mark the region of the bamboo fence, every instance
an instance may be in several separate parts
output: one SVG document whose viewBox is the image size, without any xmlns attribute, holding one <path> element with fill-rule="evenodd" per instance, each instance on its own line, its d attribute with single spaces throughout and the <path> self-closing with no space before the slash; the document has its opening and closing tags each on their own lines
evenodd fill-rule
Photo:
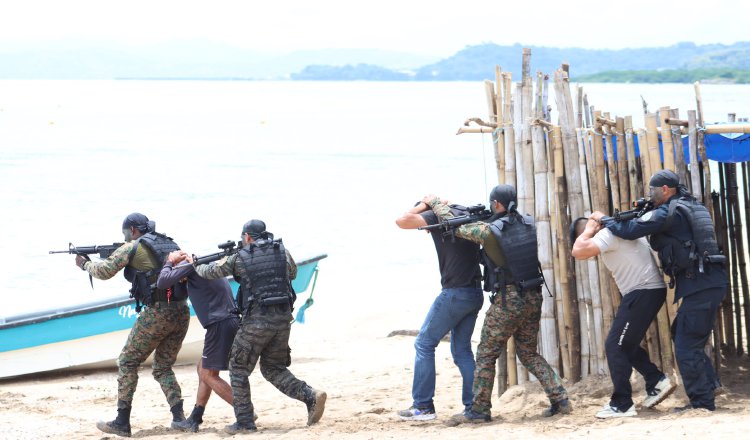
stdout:
<svg viewBox="0 0 750 440">
<path fill-rule="evenodd" d="M 573 218 L 590 215 L 595 209 L 609 215 L 629 209 L 631 201 L 648 194 L 650 176 L 658 170 L 669 169 L 676 172 L 695 197 L 706 205 L 714 220 L 720 249 L 729 257 L 730 288 L 719 312 L 713 340 L 706 348 L 721 347 L 712 354 L 718 372 L 722 356 L 750 353 L 750 297 L 746 263 L 747 241 L 750 234 L 750 164 L 718 164 L 720 192 L 712 191 L 712 178 L 704 140 L 705 133 L 749 133 L 750 124 L 744 123 L 705 127 L 700 84 L 695 82 L 696 109 L 686 110 L 687 120 L 681 120 L 679 110 L 662 105 L 656 113 L 649 113 L 643 100 L 645 128 L 634 127 L 631 115 L 613 115 L 592 106 L 582 87 L 576 85 L 574 102 L 566 64 L 549 76 L 537 71 L 535 86 L 531 73 L 531 50 L 524 49 L 522 59 L 522 78 L 513 85 L 511 73 L 495 68 L 495 80 L 484 83 L 489 115 L 488 123 L 476 118 L 468 119 L 464 125 L 477 124 L 480 128 L 462 127 L 458 133 L 486 133 L 492 135 L 498 182 L 514 185 L 517 189 L 520 212 L 532 214 L 536 221 L 540 264 L 552 296 L 545 293 L 539 331 L 539 352 L 562 377 L 574 382 L 589 374 L 608 374 L 604 342 L 622 297 L 610 273 L 598 258 L 576 262 L 571 256 L 568 229 Z M 679 382 L 669 326 L 676 314 L 673 291 L 669 291 L 667 301 L 650 327 L 642 343 L 654 363 Z M 498 394 L 502 393 L 509 387 L 533 379 L 516 358 L 512 337 L 498 363 Z M 550 77 L 557 111 L 557 121 L 551 121 L 547 103 Z M 683 154 L 683 134 L 688 138 L 688 161 Z"/>
</svg>

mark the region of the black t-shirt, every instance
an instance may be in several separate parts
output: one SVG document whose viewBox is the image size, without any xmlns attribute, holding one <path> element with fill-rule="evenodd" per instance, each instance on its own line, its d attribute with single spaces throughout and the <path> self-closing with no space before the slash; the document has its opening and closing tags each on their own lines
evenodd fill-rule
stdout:
<svg viewBox="0 0 750 440">
<path fill-rule="evenodd" d="M 430 231 L 436 248 L 441 276 L 441 284 L 443 288 L 479 287 L 482 277 L 479 265 L 480 261 L 480 245 L 457 237 L 454 243 L 449 236 L 444 239 L 441 231 Z M 420 213 L 428 225 L 438 224 L 439 220 L 432 210 Z M 454 215 L 464 214 L 454 210 Z"/>
</svg>

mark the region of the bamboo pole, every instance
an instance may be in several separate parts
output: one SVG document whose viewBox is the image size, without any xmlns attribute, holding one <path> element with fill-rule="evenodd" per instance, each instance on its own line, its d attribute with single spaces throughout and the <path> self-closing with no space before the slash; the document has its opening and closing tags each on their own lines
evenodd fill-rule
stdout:
<svg viewBox="0 0 750 440">
<path fill-rule="evenodd" d="M 570 226 L 570 220 L 566 212 L 568 208 L 568 194 L 563 151 L 562 132 L 560 126 L 553 126 L 551 133 L 550 140 L 554 153 L 555 187 L 556 202 L 559 214 L 556 222 L 558 251 L 558 260 L 560 276 L 562 314 L 564 331 L 560 333 L 565 335 L 566 346 L 561 345 L 565 352 L 562 356 L 564 365 L 563 370 L 568 380 L 575 382 L 581 379 L 580 331 L 577 298 L 573 293 L 576 285 L 575 273 L 571 271 L 573 258 L 568 251 L 570 247 L 569 239 L 566 233 Z"/>
<path fill-rule="evenodd" d="M 738 280 L 739 276 L 738 251 L 734 216 L 733 213 L 733 202 L 731 194 L 732 192 L 730 180 L 730 164 L 723 162 L 724 175 L 722 179 L 725 183 L 726 192 L 725 201 L 726 204 L 725 213 L 728 223 L 729 242 L 731 246 L 730 258 L 731 264 L 731 271 L 730 282 L 733 299 L 735 316 L 736 320 L 735 325 L 735 330 L 737 334 L 737 356 L 744 354 L 743 334 L 742 315 L 742 306 L 740 300 L 740 294 Z M 750 335 L 745 334 L 746 337 L 750 337 Z"/>
<path fill-rule="evenodd" d="M 688 129 L 689 133 L 688 137 L 689 147 L 689 163 L 691 182 L 691 191 L 693 196 L 698 200 L 703 200 L 703 193 L 700 181 L 700 168 L 698 160 L 698 156 L 696 115 L 696 111 L 692 110 L 688 110 Z"/>
<path fill-rule="evenodd" d="M 514 140 L 515 158 L 516 182 L 516 187 L 519 204 L 519 211 L 523 213 L 521 205 L 521 193 L 526 187 L 525 180 L 529 177 L 524 173 L 523 158 L 523 149 L 522 151 L 524 126 L 523 119 L 523 91 L 521 82 L 515 85 L 515 94 L 512 101 L 513 107 L 513 122 L 515 138 Z M 508 360 L 509 380 L 511 379 L 510 371 L 515 370 L 515 383 L 510 383 L 510 385 L 521 384 L 527 380 L 521 365 L 517 360 L 515 348 L 515 340 L 512 344 L 508 344 Z"/>
<path fill-rule="evenodd" d="M 648 195 L 649 191 L 649 187 L 648 183 L 650 176 L 650 166 L 649 147 L 647 135 L 645 129 L 638 129 L 637 136 L 639 146 L 641 163 L 641 183 L 644 191 L 640 194 Z"/>
<path fill-rule="evenodd" d="M 608 205 L 609 199 L 605 182 L 606 174 L 604 155 L 604 148 L 602 136 L 602 125 L 598 117 L 601 117 L 601 111 L 594 111 L 594 127 L 591 134 L 593 142 L 593 152 L 594 166 L 596 170 L 596 187 L 591 189 L 597 194 L 592 199 L 593 203 L 593 209 L 599 211 L 607 213 L 611 212 Z M 612 296 L 609 279 L 611 278 L 610 272 L 603 263 L 600 258 L 597 258 L 601 302 L 604 328 L 610 329 L 613 321 L 613 310 Z"/>
<path fill-rule="evenodd" d="M 626 116 L 623 121 L 624 139 L 626 145 L 627 157 L 628 190 L 629 196 L 627 200 L 631 202 L 639 197 L 641 193 L 642 185 L 641 181 L 638 178 L 638 165 L 639 159 L 636 155 L 635 150 L 635 145 L 632 122 L 632 116 Z"/>
<path fill-rule="evenodd" d="M 723 298 L 720 313 L 723 319 L 722 320 L 724 332 L 724 348 L 725 353 L 736 353 L 734 324 L 732 306 L 732 296 L 730 292 Z M 722 210 L 720 194 L 714 191 L 711 194 L 714 216 L 714 222 L 717 239 L 722 253 L 729 257 L 730 253 L 727 234 L 726 219 Z"/>
<path fill-rule="evenodd" d="M 554 278 L 551 230 L 549 206 L 548 157 L 544 129 L 541 124 L 532 124 L 531 131 L 534 177 L 534 184 L 535 218 L 539 248 L 538 256 L 544 277 L 548 284 L 554 285 Z M 543 299 L 540 324 L 541 338 L 541 354 L 554 369 L 559 372 L 559 348 L 556 335 L 554 311 L 554 298 L 544 294 Z M 544 120 L 543 98 L 544 81 L 542 73 L 538 71 L 537 78 L 535 117 Z"/>
<path fill-rule="evenodd" d="M 628 160 L 635 162 L 634 157 L 628 155 L 626 148 L 625 119 L 617 116 L 615 130 L 616 138 L 617 154 L 618 174 L 619 184 L 618 182 L 620 204 L 619 208 L 622 212 L 630 209 L 630 203 L 631 199 L 629 183 L 629 177 Z"/>
<path fill-rule="evenodd" d="M 493 140 L 495 144 L 495 154 L 498 173 L 498 182 L 501 184 L 505 184 L 505 146 L 504 135 L 501 130 L 496 130 L 493 134 Z M 502 128 L 502 123 L 504 119 L 503 115 L 502 80 L 502 73 L 499 65 L 495 67 L 495 88 L 496 92 L 495 97 L 495 103 L 496 115 L 495 122 L 498 128 Z"/>
<path fill-rule="evenodd" d="M 484 82 L 488 109 L 489 119 L 497 128 L 498 125 L 497 104 L 499 89 L 496 93 L 494 83 L 486 79 Z M 495 159 L 498 178 L 498 183 L 504 183 L 504 172 L 500 172 L 504 169 L 504 155 L 501 160 L 501 154 L 505 155 L 500 149 L 499 139 L 502 137 L 497 129 L 493 129 L 492 132 L 493 151 Z M 497 65 L 495 69 L 500 69 Z"/>
<path fill-rule="evenodd" d="M 565 81 L 559 88 L 559 97 L 566 106 L 560 110 L 563 136 L 564 155 L 566 168 L 570 166 L 576 174 L 572 177 L 575 179 L 576 191 L 569 193 L 571 206 L 580 204 L 583 211 L 585 215 L 585 192 L 589 189 L 584 187 L 583 176 L 580 171 L 580 149 L 577 136 L 575 131 L 573 115 L 573 103 L 570 93 L 569 83 Z M 591 328 L 592 322 L 588 315 L 591 311 L 590 289 L 581 276 L 576 278 L 575 289 L 578 311 L 579 328 L 578 332 L 579 338 L 578 344 L 580 357 L 580 374 L 584 377 L 597 370 L 596 348 L 592 346 L 594 334 Z M 571 265 L 579 275 L 583 273 L 582 268 L 582 263 L 572 260 L 576 266 Z M 574 169 L 576 165 L 572 158 L 573 150 L 578 152 L 578 169 Z M 569 146 L 567 141 L 574 141 L 576 146 Z M 574 214 L 571 208 L 571 215 L 577 217 L 581 214 Z M 578 188 L 582 197 L 578 198 Z M 567 80 L 564 72 L 562 79 Z M 573 140 L 569 137 L 572 130 Z M 566 177 L 570 174 L 566 171 Z"/>
<path fill-rule="evenodd" d="M 516 177 L 515 158 L 515 136 L 512 111 L 512 89 L 511 74 L 508 72 L 502 72 L 503 94 L 503 128 L 505 151 L 505 183 L 517 187 Z"/>
<path fill-rule="evenodd" d="M 531 125 L 531 130 L 534 166 L 535 208 L 535 223 L 537 232 L 538 250 L 538 257 L 545 280 L 549 284 L 554 283 L 551 237 L 547 174 L 548 169 L 544 130 L 540 124 Z M 545 294 L 543 298 L 540 323 L 541 337 L 541 354 L 555 370 L 559 372 L 559 349 L 556 339 L 554 311 L 554 299 Z M 537 115 L 543 117 L 543 113 Z"/>
<path fill-rule="evenodd" d="M 662 169 L 662 162 L 660 153 L 657 126 L 657 119 L 655 114 L 648 113 L 645 117 L 646 133 L 648 145 L 648 149 L 650 169 L 652 173 Z M 650 179 L 650 175 L 648 176 L 644 176 L 644 183 Z"/>
<path fill-rule="evenodd" d="M 728 216 L 732 221 L 732 227 L 733 237 L 731 240 L 733 244 L 732 279 L 732 287 L 735 299 L 735 306 L 739 311 L 740 305 L 744 314 L 746 342 L 748 342 L 748 347 L 745 353 L 750 353 L 750 314 L 750 292 L 748 289 L 748 280 L 746 268 L 745 252 L 740 209 L 739 205 L 736 167 L 736 163 L 726 163 L 728 195 L 729 209 Z M 742 286 L 742 303 L 739 302 L 739 287 Z"/>
<path fill-rule="evenodd" d="M 523 48 L 521 95 L 523 100 L 522 109 L 522 143 L 521 145 L 524 182 L 519 179 L 519 187 L 517 191 L 519 206 L 519 212 L 524 213 L 533 213 L 535 208 L 534 183 L 534 159 L 531 135 L 531 130 L 530 123 L 534 116 L 533 111 L 533 88 L 532 79 L 530 75 L 530 66 L 531 50 L 527 48 Z"/>
<path fill-rule="evenodd" d="M 569 371 L 569 355 L 564 324 L 564 317 L 562 313 L 562 292 L 559 269 L 558 242 L 561 231 L 558 230 L 560 220 L 560 216 L 556 193 L 555 159 L 551 137 L 552 124 L 545 120 L 544 128 L 546 136 L 546 153 L 549 163 L 547 174 L 547 193 L 549 197 L 552 258 L 552 266 L 554 281 L 551 288 L 555 295 L 550 299 L 553 303 L 553 315 L 556 334 L 556 345 L 558 349 L 559 367 L 559 377 L 566 377 Z M 543 103 L 545 110 L 545 117 L 549 117 L 549 108 L 546 101 L 548 89 L 548 76 L 544 75 L 544 95 Z"/>
<path fill-rule="evenodd" d="M 710 125 L 705 127 L 705 133 L 708 134 L 737 133 L 745 134 L 750 133 L 750 124 L 745 124 L 740 123 L 736 124 Z"/>
<path fill-rule="evenodd" d="M 710 166 L 706 154 L 704 138 L 704 132 L 700 130 L 697 134 L 697 138 L 698 154 L 703 164 L 702 170 L 703 178 L 703 200 L 706 207 L 712 206 L 710 195 L 712 191 L 711 185 Z M 700 83 L 696 81 L 694 87 L 696 98 L 697 124 L 698 127 L 704 127 L 704 117 L 700 87 Z M 713 210 L 709 208 L 712 218 L 714 215 Z"/>
<path fill-rule="evenodd" d="M 662 144 L 662 151 L 664 163 L 664 169 L 676 171 L 674 152 L 674 147 L 672 141 L 671 133 L 669 124 L 665 120 L 671 116 L 669 107 L 661 107 L 659 111 L 659 119 L 662 130 L 661 138 Z"/>
<path fill-rule="evenodd" d="M 607 156 L 606 163 L 609 184 L 608 189 L 610 193 L 612 202 L 612 211 L 603 211 L 607 214 L 611 215 L 614 210 L 619 208 L 621 204 L 620 199 L 619 181 L 618 172 L 618 167 L 615 161 L 615 151 L 614 140 L 611 126 L 607 124 L 602 124 L 601 127 L 602 133 L 604 134 L 606 151 Z"/>
<path fill-rule="evenodd" d="M 685 163 L 685 159 L 683 143 L 679 127 L 673 127 L 668 124 L 664 128 L 669 128 L 671 133 L 671 138 L 675 154 L 675 167 L 681 183 L 690 188 L 691 184 L 691 181 L 687 173 L 687 168 Z M 670 117 L 675 119 L 679 118 L 679 109 L 670 109 Z"/>
</svg>

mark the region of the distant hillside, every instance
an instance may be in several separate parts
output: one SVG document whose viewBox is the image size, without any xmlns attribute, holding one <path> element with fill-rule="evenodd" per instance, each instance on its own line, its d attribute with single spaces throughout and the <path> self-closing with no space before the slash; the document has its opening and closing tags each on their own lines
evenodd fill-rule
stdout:
<svg viewBox="0 0 750 440">
<path fill-rule="evenodd" d="M 741 42 L 728 46 L 719 44 L 698 46 L 692 43 L 682 43 L 667 47 L 612 50 L 597 50 L 574 48 L 558 48 L 530 46 L 532 54 L 532 71 L 553 72 L 563 62 L 570 63 L 572 76 L 584 75 L 613 70 L 648 70 L 714 68 L 750 69 L 750 42 Z M 416 70 L 410 78 L 419 81 L 445 81 L 462 80 L 473 81 L 493 77 L 494 67 L 497 63 L 505 70 L 511 72 L 515 78 L 519 79 L 523 46 L 519 44 L 507 46 L 488 43 L 483 45 L 469 46 L 450 57 L 431 64 L 425 65 Z M 316 66 L 321 72 L 325 72 L 325 76 L 318 79 L 336 79 L 334 66 L 329 70 Z M 307 74 L 305 79 L 316 79 Z M 356 79 L 370 79 L 364 76 Z"/>
<path fill-rule="evenodd" d="M 311 65 L 324 65 L 369 64 L 396 71 L 403 69 L 415 69 L 422 65 L 433 62 L 439 57 L 397 51 L 370 49 L 326 49 L 297 51 L 289 53 L 274 53 L 260 52 L 219 43 L 199 41 L 181 41 L 148 46 L 125 46 L 120 44 L 67 41 L 21 46 L 0 41 L 0 79 L 112 79 L 116 78 L 213 79 L 288 79 L 291 73 L 301 71 Z"/>
<path fill-rule="evenodd" d="M 750 84 L 750 70 L 740 70 L 725 68 L 718 69 L 714 68 L 663 70 L 659 71 L 651 70 L 607 71 L 589 75 L 585 75 L 572 78 L 576 81 L 581 82 L 626 83 L 691 83 L 697 81 L 708 83 L 741 84 Z"/>
</svg>

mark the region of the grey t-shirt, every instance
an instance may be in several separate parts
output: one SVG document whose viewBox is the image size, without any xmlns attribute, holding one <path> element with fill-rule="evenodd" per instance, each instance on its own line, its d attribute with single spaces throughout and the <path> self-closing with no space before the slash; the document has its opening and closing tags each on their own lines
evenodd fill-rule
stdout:
<svg viewBox="0 0 750 440">
<path fill-rule="evenodd" d="M 666 288 L 662 275 L 653 258 L 650 247 L 646 239 L 642 237 L 635 240 L 627 240 L 617 237 L 608 229 L 604 228 L 593 237 L 593 241 L 599 249 L 604 263 L 611 272 L 619 289 L 623 296 L 635 290 L 644 289 Z"/>
</svg>

